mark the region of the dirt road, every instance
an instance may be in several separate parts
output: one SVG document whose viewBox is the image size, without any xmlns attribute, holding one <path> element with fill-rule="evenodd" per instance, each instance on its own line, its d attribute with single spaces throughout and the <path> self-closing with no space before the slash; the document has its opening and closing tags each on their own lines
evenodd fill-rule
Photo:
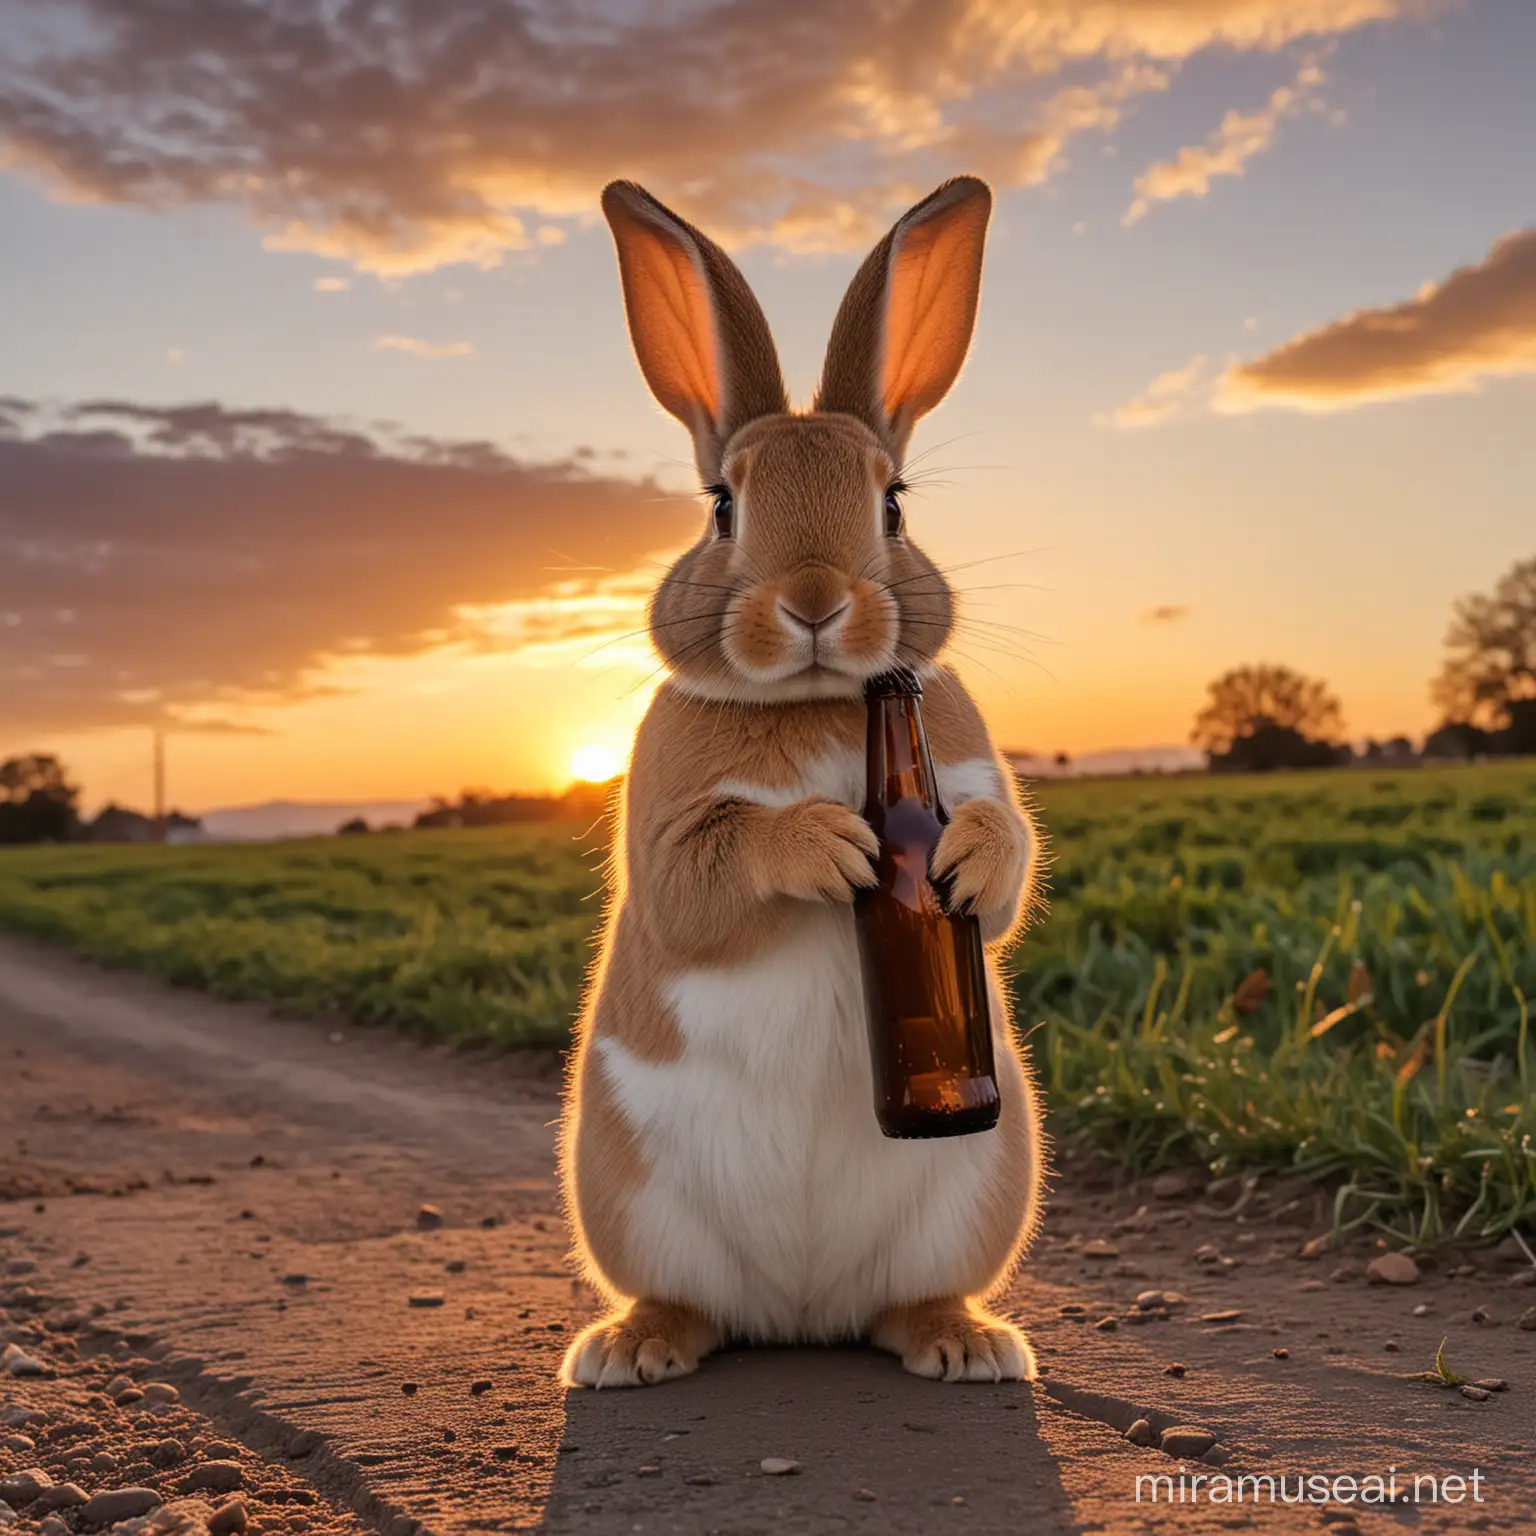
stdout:
<svg viewBox="0 0 1536 1536">
<path fill-rule="evenodd" d="M 595 1305 L 566 1269 L 551 1150 L 558 1070 L 548 1058 L 468 1058 L 344 1025 L 286 1022 L 0 940 L 0 1248 L 7 1340 L 45 1375 L 0 1376 L 0 1488 L 26 1529 L 87 1530 L 107 1506 L 34 1485 L 74 1483 L 83 1497 L 147 1487 L 119 1510 L 167 1506 L 124 1530 L 388 1531 L 927 1532 L 1524 1530 L 1536 1523 L 1536 1332 L 1518 1325 L 1536 1303 L 1533 1273 L 1517 1253 L 1439 1262 L 1410 1287 L 1368 1285 L 1369 1245 L 1304 1262 L 1299 1246 L 1323 1225 L 1322 1199 L 1299 1187 L 1152 1192 L 1084 1162 L 1059 1173 L 1041 1246 L 1003 1308 L 1030 1328 L 1046 1373 L 1036 1388 L 931 1385 L 871 1351 L 735 1351 L 710 1360 L 696 1377 L 650 1391 L 565 1394 L 553 1377 L 565 1341 Z M 1468 1481 L 1418 1485 L 1418 1504 L 1222 1502 L 1222 1479 L 1368 1478 L 1395 1469 L 1402 1494 L 1417 1475 Z M 1205 1460 L 1181 1462 L 1123 1437 L 1139 1417 L 1154 1431 L 1191 1424 L 1217 1437 Z M 1508 1382 L 1481 1400 L 1401 1379 L 1430 1364 L 1440 1338 L 1462 1376 Z M 1179 1468 L 1208 1481 L 1177 1502 Z M 1167 1307 L 1135 1303 L 1152 1289 L 1178 1293 Z M 799 1463 L 790 1475 L 765 1475 L 765 1457 Z"/>
</svg>

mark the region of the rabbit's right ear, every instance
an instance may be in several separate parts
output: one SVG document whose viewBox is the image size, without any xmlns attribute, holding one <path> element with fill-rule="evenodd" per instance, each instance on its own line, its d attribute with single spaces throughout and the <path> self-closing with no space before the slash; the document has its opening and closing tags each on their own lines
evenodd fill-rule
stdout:
<svg viewBox="0 0 1536 1536">
<path fill-rule="evenodd" d="M 693 433 L 697 464 L 706 482 L 719 479 L 724 446 L 734 432 L 758 416 L 786 412 L 788 403 L 774 344 L 765 318 L 743 275 L 723 250 L 633 182 L 614 181 L 602 193 L 602 206 L 616 242 L 628 325 L 639 365 L 656 399 Z"/>
</svg>

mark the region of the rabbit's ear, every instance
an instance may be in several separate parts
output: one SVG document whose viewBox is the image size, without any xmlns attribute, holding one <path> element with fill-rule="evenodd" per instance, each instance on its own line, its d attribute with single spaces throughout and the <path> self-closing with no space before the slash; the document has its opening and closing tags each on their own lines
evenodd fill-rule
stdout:
<svg viewBox="0 0 1536 1536">
<path fill-rule="evenodd" d="M 759 416 L 787 411 L 788 404 L 776 351 L 765 317 L 741 272 L 720 248 L 633 182 L 615 181 L 603 190 L 602 205 L 617 246 L 628 325 L 639 365 L 656 399 L 692 431 L 699 468 L 706 480 L 718 479 L 723 446 L 737 429 Z"/>
<path fill-rule="evenodd" d="M 992 204 L 988 185 L 975 177 L 961 176 L 947 182 L 903 216 L 862 265 L 851 284 L 835 319 L 815 408 L 856 415 L 880 435 L 899 463 L 915 421 L 941 401 L 959 374 L 970 345 L 978 301 L 986 231 Z"/>
</svg>

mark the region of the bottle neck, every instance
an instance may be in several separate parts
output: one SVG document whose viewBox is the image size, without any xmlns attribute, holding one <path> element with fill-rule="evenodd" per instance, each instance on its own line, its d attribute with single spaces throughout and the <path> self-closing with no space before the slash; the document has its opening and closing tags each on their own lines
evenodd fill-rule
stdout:
<svg viewBox="0 0 1536 1536">
<path fill-rule="evenodd" d="M 942 816 L 930 751 L 923 725 L 920 700 L 915 696 L 897 694 L 872 697 L 868 702 L 867 767 L 867 807 L 890 806 L 902 801 L 917 801 Z"/>
</svg>

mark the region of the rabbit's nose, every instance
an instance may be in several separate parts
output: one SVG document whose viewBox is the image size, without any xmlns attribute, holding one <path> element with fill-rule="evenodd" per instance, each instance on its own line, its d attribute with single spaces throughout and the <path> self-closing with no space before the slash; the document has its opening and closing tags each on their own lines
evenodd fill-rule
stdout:
<svg viewBox="0 0 1536 1536">
<path fill-rule="evenodd" d="M 853 600 L 845 579 L 828 567 L 811 565 L 795 571 L 777 596 L 775 606 L 779 615 L 791 628 L 812 633 L 847 612 Z"/>
</svg>

